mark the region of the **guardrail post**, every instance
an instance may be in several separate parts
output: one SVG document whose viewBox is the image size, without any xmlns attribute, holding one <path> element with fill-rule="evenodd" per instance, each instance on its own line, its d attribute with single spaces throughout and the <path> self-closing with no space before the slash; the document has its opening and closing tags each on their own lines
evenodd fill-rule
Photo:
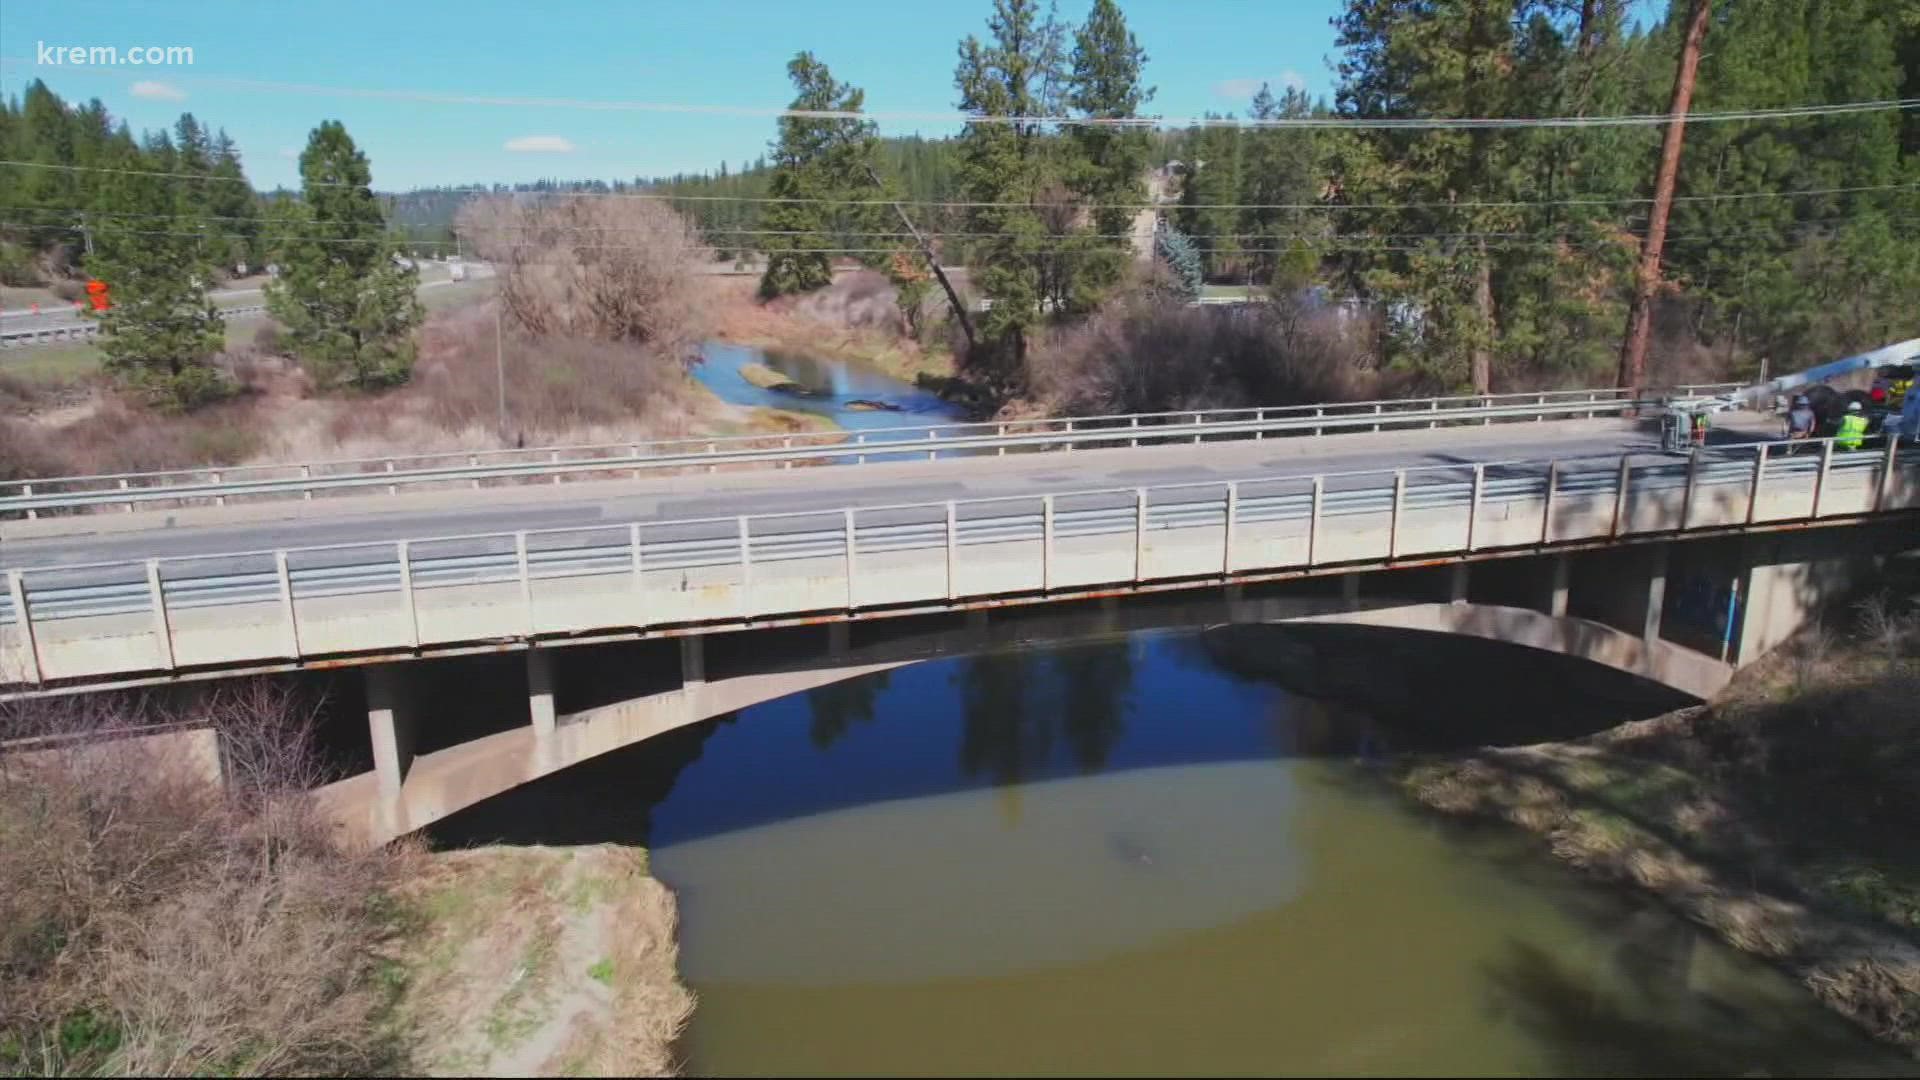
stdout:
<svg viewBox="0 0 1920 1080">
<path fill-rule="evenodd" d="M 1430 404 L 1430 411 L 1439 412 L 1439 399 L 1433 399 Z M 1437 428 L 1437 420 L 1430 420 L 1428 423 L 1429 430 Z"/>
<path fill-rule="evenodd" d="M 1557 493 L 1559 478 L 1559 461 L 1555 459 L 1549 462 L 1539 541 L 1542 546 L 1552 541 L 1552 510 Z"/>
<path fill-rule="evenodd" d="M 1597 404 L 1597 392 L 1589 392 L 1587 398 L 1589 405 Z M 1586 419 L 1594 419 L 1597 415 L 1597 410 L 1590 408 L 1586 414 Z"/>
<path fill-rule="evenodd" d="M 1825 485 L 1830 469 L 1834 446 L 1833 439 L 1827 439 L 1822 442 L 1821 455 L 1815 482 L 1810 518 L 1819 518 Z"/>
<path fill-rule="evenodd" d="M 1200 414 L 1193 414 L 1193 425 L 1200 426 L 1203 422 L 1202 418 Z M 1196 432 L 1193 441 L 1194 445 L 1199 445 L 1202 440 L 1200 434 Z"/>
<path fill-rule="evenodd" d="M 1374 414 L 1377 416 L 1383 414 L 1383 405 L 1376 403 L 1373 409 Z M 1381 426 L 1377 421 L 1371 428 L 1372 432 L 1377 433 L 1381 430 Z"/>
<path fill-rule="evenodd" d="M 1692 509 L 1697 489 L 1701 454 L 1699 448 L 1694 448 L 1689 455 L 1679 526 L 1680 531 L 1684 531 L 1689 527 Z"/>
<path fill-rule="evenodd" d="M 515 532 L 515 542 L 517 571 L 524 617 L 525 635 L 530 639 L 534 634 L 535 625 L 527 545 L 527 535 L 525 531 Z"/>
<path fill-rule="evenodd" d="M 1390 518 L 1389 543 L 1387 556 L 1389 560 L 1398 557 L 1398 531 L 1403 508 L 1406 478 L 1404 470 L 1396 470 L 1394 476 L 1392 508 Z"/>
<path fill-rule="evenodd" d="M 409 645 L 418 650 L 420 639 L 416 597 L 412 579 L 409 541 L 401 540 L 396 543 L 396 555 L 400 572 L 401 589 L 409 626 Z"/>
<path fill-rule="evenodd" d="M 24 584 L 22 570 L 10 568 L 7 572 L 9 594 L 24 652 L 29 675 L 36 685 L 42 684 L 44 680 Z M 167 667 L 171 667 L 171 654 L 169 649 Z"/>
<path fill-rule="evenodd" d="M 175 669 L 176 664 L 163 584 L 157 559 L 149 559 L 146 564 L 153 628 L 158 652 L 166 669 L 170 671 Z"/>
<path fill-rule="evenodd" d="M 1043 496 L 1043 591 L 1050 591 L 1052 584 L 1052 574 L 1054 543 L 1054 502 L 1052 494 Z"/>
<path fill-rule="evenodd" d="M 846 605 L 849 612 L 856 608 L 855 572 L 856 562 L 856 531 L 855 510 L 848 508 L 843 511 L 844 521 L 846 596 Z"/>
<path fill-rule="evenodd" d="M 628 457 L 637 461 L 640 455 L 640 448 L 638 443 L 629 444 L 629 452 Z M 636 464 L 632 471 L 632 479 L 637 480 L 641 479 L 645 472 Z"/>
<path fill-rule="evenodd" d="M 118 481 L 118 488 L 123 491 L 130 490 L 130 480 L 123 478 Z M 125 505 L 125 512 L 134 512 L 135 508 L 135 503 L 130 500 Z"/>
<path fill-rule="evenodd" d="M 1256 409 L 1255 421 L 1256 425 L 1262 425 L 1265 421 L 1265 413 L 1264 409 Z M 1257 426 L 1254 437 L 1257 441 L 1262 439 L 1264 435 L 1264 431 Z"/>
<path fill-rule="evenodd" d="M 302 654 L 287 554 L 282 550 L 275 552 L 276 572 L 283 612 L 286 622 L 287 656 L 298 661 Z"/>
<path fill-rule="evenodd" d="M 785 436 L 782 441 L 782 449 L 788 451 L 792 450 L 793 441 L 791 436 Z M 780 467 L 783 469 L 790 469 L 793 463 L 791 459 L 782 459 Z"/>
<path fill-rule="evenodd" d="M 466 457 L 469 468 L 477 468 L 478 464 L 477 454 L 470 454 Z M 470 481 L 470 487 L 475 490 L 479 489 L 481 485 L 480 480 L 476 477 Z"/>
<path fill-rule="evenodd" d="M 930 443 L 937 440 L 937 431 L 932 428 L 928 428 L 927 438 Z M 928 460 L 931 461 L 937 460 L 937 449 L 930 448 L 928 451 Z M 1069 449 L 1072 449 L 1069 443 Z"/>
<path fill-rule="evenodd" d="M 1316 407 L 1313 414 L 1317 418 L 1324 418 L 1324 407 Z M 1323 428 L 1317 425 L 1314 429 L 1314 435 L 1317 437 L 1323 435 Z"/>
<path fill-rule="evenodd" d="M 629 524 L 629 541 L 632 587 L 635 594 L 640 594 L 644 588 L 641 527 L 638 522 Z"/>
<path fill-rule="evenodd" d="M 749 518 L 742 514 L 738 519 L 738 549 L 741 566 L 741 599 L 742 615 L 751 614 L 750 595 L 752 573 Z"/>
<path fill-rule="evenodd" d="M 1476 406 L 1484 410 L 1490 410 L 1493 406 L 1493 401 L 1491 396 L 1476 399 Z M 1483 412 L 1482 426 L 1490 426 L 1491 422 L 1491 417 L 1490 412 Z"/>
<path fill-rule="evenodd" d="M 550 453 L 549 458 L 550 464 L 556 465 L 560 464 L 561 458 L 561 454 L 559 450 L 555 450 Z M 564 474 L 560 472 L 555 472 L 553 476 L 553 483 L 557 485 L 563 481 Z"/>
<path fill-rule="evenodd" d="M 1135 536 L 1133 574 L 1133 579 L 1136 583 L 1142 580 L 1144 569 L 1144 542 L 1148 513 L 1147 494 L 1145 488 L 1135 488 Z"/>
<path fill-rule="evenodd" d="M 220 470 L 211 470 L 209 474 L 212 483 L 217 484 L 222 483 L 222 474 Z M 226 496 L 217 494 L 214 499 L 216 507 L 224 507 L 226 504 Z"/>
<path fill-rule="evenodd" d="M 1630 455 L 1623 455 L 1618 469 L 1616 487 L 1616 498 L 1609 533 L 1610 537 L 1618 538 L 1629 526 L 1627 501 L 1630 482 L 1631 460 Z"/>
<path fill-rule="evenodd" d="M 1473 468 L 1471 482 L 1468 518 L 1466 528 L 1466 538 L 1464 550 L 1471 552 L 1476 548 L 1477 515 L 1482 498 L 1484 483 L 1484 464 L 1476 463 Z"/>
<path fill-rule="evenodd" d="M 1873 503 L 1873 510 L 1877 513 L 1882 511 L 1887 498 L 1891 479 L 1896 463 L 1896 452 L 1900 435 L 1895 434 L 1886 436 L 1886 446 L 1879 478 Z"/>
<path fill-rule="evenodd" d="M 385 462 L 385 467 L 384 471 L 391 475 L 396 471 L 394 461 L 390 459 Z M 387 486 L 387 494 L 392 495 L 397 495 L 397 485 L 391 484 Z"/>
<path fill-rule="evenodd" d="M 1073 420 L 1069 419 L 1065 421 L 1065 432 L 1071 435 L 1075 430 Z M 1070 439 L 1062 445 L 1065 452 L 1071 452 L 1074 448 L 1074 441 Z"/>
<path fill-rule="evenodd" d="M 708 442 L 706 448 L 706 453 L 710 455 L 717 453 L 717 448 L 715 442 Z M 716 472 L 716 466 L 709 463 L 706 467 L 706 472 L 710 474 Z"/>
<path fill-rule="evenodd" d="M 1139 426 L 1139 417 L 1135 415 L 1130 418 L 1129 428 L 1137 430 Z M 1133 448 L 1137 448 L 1139 444 L 1137 436 L 1129 438 L 1129 447 Z"/>
<path fill-rule="evenodd" d="M 864 433 L 856 434 L 855 443 L 856 446 L 864 446 L 866 442 L 866 437 Z M 856 456 L 856 464 L 865 464 L 867 460 L 867 454 L 861 453 Z"/>
<path fill-rule="evenodd" d="M 1745 515 L 1745 523 L 1750 526 L 1755 522 L 1758 504 L 1769 455 L 1769 444 L 1762 443 L 1757 447 L 1749 493 L 1749 499 Z"/>
<path fill-rule="evenodd" d="M 1543 393 L 1537 396 L 1536 407 L 1543 409 L 1546 402 L 1546 394 Z M 1544 420 L 1544 411 L 1536 412 L 1535 421 L 1540 422 Z"/>
<path fill-rule="evenodd" d="M 30 498 L 33 494 L 33 487 L 31 483 L 22 485 L 22 495 Z M 37 519 L 38 513 L 36 509 L 29 507 L 26 512 L 26 517 L 30 520 Z"/>
<path fill-rule="evenodd" d="M 312 475 L 311 465 L 304 463 L 301 467 L 301 476 L 303 481 L 310 480 Z M 311 488 L 302 488 L 302 500 L 310 501 L 313 497 L 313 492 Z M 474 486 L 478 487 L 478 481 L 476 481 Z"/>
<path fill-rule="evenodd" d="M 950 602 L 957 597 L 956 580 L 957 534 L 957 509 L 955 501 L 949 500 L 946 504 L 946 568 L 947 598 Z"/>
<path fill-rule="evenodd" d="M 1307 542 L 1306 565 L 1310 567 L 1316 564 L 1317 550 L 1317 538 L 1322 512 L 1324 489 L 1324 478 L 1316 474 L 1312 479 Z"/>
<path fill-rule="evenodd" d="M 1223 575 L 1231 575 L 1233 568 L 1233 550 L 1235 534 L 1235 520 L 1238 504 L 1238 495 L 1237 482 L 1229 481 L 1226 488 L 1225 505 L 1225 515 L 1221 571 Z"/>
</svg>

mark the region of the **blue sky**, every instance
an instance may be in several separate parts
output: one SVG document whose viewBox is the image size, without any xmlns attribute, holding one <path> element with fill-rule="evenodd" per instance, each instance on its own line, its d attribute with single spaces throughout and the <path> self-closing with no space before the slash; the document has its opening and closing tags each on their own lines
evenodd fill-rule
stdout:
<svg viewBox="0 0 1920 1080">
<path fill-rule="evenodd" d="M 6 0 L 0 4 L 0 86 L 10 97 L 37 76 L 70 101 L 97 96 L 137 129 L 169 124 L 183 109 L 230 132 L 240 146 L 250 178 L 263 187 L 296 182 L 295 154 L 320 119 L 340 118 L 372 160 L 376 185 L 386 190 L 434 183 L 654 175 L 753 158 L 774 131 L 771 118 L 700 116 L 510 104 L 463 104 L 337 95 L 318 90 L 430 91 L 446 95 L 780 107 L 792 98 L 783 65 L 799 49 L 813 50 L 842 79 L 864 86 L 872 111 L 950 112 L 956 43 L 967 33 L 984 35 L 990 0 L 729 0 L 723 3 L 388 0 L 196 0 L 173 2 Z M 1160 91 L 1150 110 L 1174 117 L 1226 110 L 1241 113 L 1258 82 L 1297 80 L 1315 96 L 1331 92 L 1332 17 L 1341 0 L 1132 0 L 1123 6 L 1150 59 L 1147 80 Z M 38 63 L 41 45 L 192 46 L 192 66 L 53 66 Z M 944 125 L 904 122 L 882 125 L 885 133 L 948 133 Z M 1061 0 L 1061 16 L 1078 24 L 1090 0 Z M 307 90 L 234 85 L 249 80 L 311 87 Z M 572 150 L 509 150 L 509 142 L 524 147 L 570 146 Z"/>
</svg>

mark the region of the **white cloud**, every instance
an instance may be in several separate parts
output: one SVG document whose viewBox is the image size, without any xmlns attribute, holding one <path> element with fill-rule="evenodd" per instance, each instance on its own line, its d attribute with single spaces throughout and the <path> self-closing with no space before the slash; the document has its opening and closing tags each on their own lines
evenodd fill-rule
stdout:
<svg viewBox="0 0 1920 1080">
<path fill-rule="evenodd" d="M 509 139 L 504 145 L 505 150 L 513 152 L 544 153 L 572 153 L 576 148 L 575 144 L 563 137 L 551 135 L 533 135 Z"/>
<path fill-rule="evenodd" d="M 1255 96 L 1264 84 L 1274 89 L 1289 88 L 1305 91 L 1307 79 L 1295 70 L 1287 69 L 1276 77 L 1248 77 L 1223 80 L 1213 84 L 1212 91 L 1219 98 L 1234 100 L 1247 100 Z"/>
<path fill-rule="evenodd" d="M 144 99 L 179 102 L 188 98 L 186 92 L 171 84 L 159 81 L 144 80 L 135 82 L 130 86 L 130 92 L 133 96 Z"/>
</svg>

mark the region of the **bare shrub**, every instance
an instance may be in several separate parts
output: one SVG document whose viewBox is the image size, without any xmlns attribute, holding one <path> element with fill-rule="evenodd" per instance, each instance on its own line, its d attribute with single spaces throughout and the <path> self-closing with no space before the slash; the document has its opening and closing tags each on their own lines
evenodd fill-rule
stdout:
<svg viewBox="0 0 1920 1080">
<path fill-rule="evenodd" d="M 899 307 L 896 288 L 885 275 L 873 270 L 863 268 L 837 276 L 829 286 L 790 300 L 774 301 L 774 305 L 789 304 L 794 314 L 820 322 L 855 329 L 872 328 L 904 336 L 907 331 L 906 321 Z"/>
<path fill-rule="evenodd" d="M 263 354 L 276 355 L 282 351 L 281 330 L 278 324 L 266 321 L 255 330 L 253 337 L 253 347 Z"/>
<path fill-rule="evenodd" d="M 1913 614 L 1903 611 L 1901 603 L 1887 592 L 1880 591 L 1854 604 L 1857 633 L 1880 651 L 1889 661 L 1899 657 L 1907 640 L 1912 636 L 1916 628 L 1916 620 Z"/>
<path fill-rule="evenodd" d="M 497 197 L 477 199 L 461 207 L 457 227 L 478 254 L 496 266 L 499 294 L 510 317 L 530 333 L 543 336 L 587 338 L 647 345 L 670 354 L 684 351 L 698 338 L 698 269 L 713 258 L 691 223 L 672 209 L 648 199 Z"/>
<path fill-rule="evenodd" d="M 1364 344 L 1335 315 L 1283 312 L 1264 305 L 1213 308 L 1188 306 L 1149 290 L 1127 294 L 1080 324 L 1052 334 L 1028 359 L 1029 387 L 1039 403 L 1052 412 L 1075 415 L 1269 405 L 1348 399 L 1371 387 Z"/>
<path fill-rule="evenodd" d="M 0 1068 L 7 1072 L 164 1074 L 345 1073 L 395 1068 L 394 1050 L 378 1025 L 388 999 L 373 946 L 387 931 L 386 897 L 406 854 L 341 852 L 297 789 L 319 777 L 311 745 L 314 705 L 275 685 L 251 682 L 178 706 L 151 700 L 94 696 L 17 704 L 0 713 L 0 733 L 17 741 L 0 755 L 0 1001 Z M 212 724 L 226 744 L 230 781 L 223 789 L 192 768 L 170 768 L 150 725 L 184 717 Z"/>
<path fill-rule="evenodd" d="M 53 283 L 50 288 L 54 295 L 64 302 L 71 303 L 81 300 L 85 293 L 84 286 L 80 282 L 69 279 L 62 279 Z"/>
</svg>

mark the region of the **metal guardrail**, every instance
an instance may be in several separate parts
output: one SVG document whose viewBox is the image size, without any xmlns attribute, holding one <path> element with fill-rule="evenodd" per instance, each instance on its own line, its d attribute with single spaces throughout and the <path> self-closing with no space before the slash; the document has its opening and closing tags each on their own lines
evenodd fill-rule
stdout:
<svg viewBox="0 0 1920 1080">
<path fill-rule="evenodd" d="M 637 477 L 647 471 L 697 468 L 712 471 L 721 466 L 893 460 L 919 455 L 986 454 L 1274 436 L 1593 416 L 1648 404 L 1612 389 L 1393 400 L 888 428 L 775 436 L 743 436 L 412 456 L 311 463 L 65 477 L 0 484 L 0 515 L 75 511 L 116 504 L 126 509 L 193 500 L 220 506 L 237 497 L 312 497 L 319 492 L 382 489 L 392 495 L 409 486 L 464 483 L 477 488 L 485 481 L 561 481 L 569 474 L 618 472 Z M 1688 386 L 1674 392 L 1691 397 L 1718 387 Z"/>
<path fill-rule="evenodd" d="M 20 347 L 61 340 L 91 340 L 101 332 L 100 324 L 91 318 L 77 322 L 48 327 L 13 329 L 0 329 L 0 349 Z M 223 320 L 230 317 L 243 317 L 266 314 L 265 305 L 245 305 L 220 309 L 216 312 Z"/>
<path fill-rule="evenodd" d="M 844 560 L 846 610 L 862 607 L 859 569 L 863 557 L 903 551 L 945 552 L 948 601 L 956 599 L 955 570 L 964 549 L 1022 540 L 1042 544 L 1041 589 L 1054 588 L 1056 540 L 1132 533 L 1135 583 L 1141 581 L 1147 535 L 1224 526 L 1219 574 L 1254 568 L 1235 561 L 1235 529 L 1286 520 L 1305 521 L 1307 568 L 1335 518 L 1388 514 L 1386 559 L 1406 554 L 1400 524 L 1410 513 L 1464 507 L 1464 551 L 1476 550 L 1476 523 L 1511 518 L 1500 506 L 1539 500 L 1541 522 L 1524 530 L 1543 544 L 1551 539 L 1555 500 L 1612 500 L 1612 525 L 1600 537 L 1634 534 L 1630 499 L 1680 495 L 1677 532 L 1697 527 L 1707 495 L 1745 497 L 1745 524 L 1752 525 L 1768 482 L 1804 481 L 1811 491 L 1810 519 L 1821 517 L 1823 495 L 1841 475 L 1867 478 L 1868 508 L 1883 510 L 1895 471 L 1920 465 L 1920 448 L 1893 438 L 1875 449 L 1836 451 L 1833 441 L 1753 444 L 1635 466 L 1632 455 L 1442 465 L 864 507 L 362 543 L 8 570 L 0 620 L 24 641 L 30 682 L 42 682 L 38 641 L 49 627 L 68 619 L 126 615 L 150 617 L 165 670 L 175 667 L 174 616 L 196 609 L 279 603 L 292 651 L 265 654 L 302 660 L 298 608 L 317 599 L 383 594 L 399 598 L 421 646 L 417 597 L 423 590 L 513 584 L 529 611 L 526 634 L 535 633 L 531 607 L 535 582 L 606 574 L 627 576 L 639 590 L 642 573 L 730 567 L 745 590 L 772 564 L 807 559 Z M 748 605 L 746 615 L 780 615 Z M 578 632 L 589 627 L 557 627 L 547 632 Z"/>
</svg>

